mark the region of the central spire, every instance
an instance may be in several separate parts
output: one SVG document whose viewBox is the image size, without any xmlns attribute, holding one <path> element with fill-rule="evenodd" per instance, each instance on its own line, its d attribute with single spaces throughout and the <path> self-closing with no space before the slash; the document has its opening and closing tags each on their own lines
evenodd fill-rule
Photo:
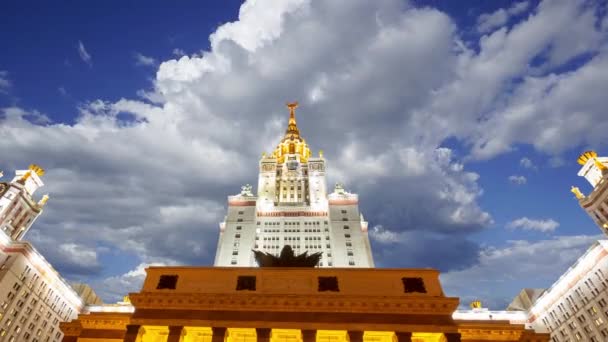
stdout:
<svg viewBox="0 0 608 342">
<path fill-rule="evenodd" d="M 286 137 L 293 138 L 299 138 L 300 136 L 295 117 L 295 111 L 298 106 L 298 102 L 293 102 L 291 103 L 287 103 L 287 106 L 289 110 L 290 114 L 287 131 L 286 132 Z"/>
<path fill-rule="evenodd" d="M 297 124 L 295 115 L 295 111 L 298 106 L 298 102 L 288 102 L 286 105 L 290 114 L 287 128 L 284 136 L 274 151 L 271 155 L 271 158 L 276 158 L 280 164 L 285 161 L 285 155 L 300 155 L 299 162 L 306 162 L 311 155 L 310 150 L 304 138 L 301 137 Z"/>
</svg>

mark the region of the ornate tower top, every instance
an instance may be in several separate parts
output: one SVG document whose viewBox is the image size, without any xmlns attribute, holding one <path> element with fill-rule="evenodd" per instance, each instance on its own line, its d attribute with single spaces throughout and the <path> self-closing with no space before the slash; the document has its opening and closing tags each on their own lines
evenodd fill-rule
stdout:
<svg viewBox="0 0 608 342">
<path fill-rule="evenodd" d="M 289 110 L 290 114 L 289 120 L 288 123 L 288 128 L 287 128 L 284 140 L 289 139 L 295 139 L 302 140 L 300 136 L 299 130 L 297 126 L 295 115 L 295 110 L 298 106 L 298 102 L 294 102 L 290 103 L 286 103 Z"/>
<path fill-rule="evenodd" d="M 577 160 L 578 164 L 582 165 L 581 169 L 578 174 L 578 175 L 583 177 L 587 179 L 591 185 L 595 188 L 599 186 L 604 176 L 608 175 L 608 157 L 599 157 L 595 151 L 590 150 L 582 153 Z M 584 198 L 584 196 L 579 198 L 579 194 L 574 194 L 580 199 Z"/>
<path fill-rule="evenodd" d="M 298 106 L 298 102 L 286 103 L 290 114 L 287 129 L 285 135 L 270 157 L 277 159 L 279 163 L 283 163 L 285 160 L 285 155 L 289 154 L 294 155 L 299 155 L 301 162 L 306 162 L 310 156 L 311 152 L 305 140 L 301 136 L 297 124 L 295 116 L 295 111 Z"/>
</svg>

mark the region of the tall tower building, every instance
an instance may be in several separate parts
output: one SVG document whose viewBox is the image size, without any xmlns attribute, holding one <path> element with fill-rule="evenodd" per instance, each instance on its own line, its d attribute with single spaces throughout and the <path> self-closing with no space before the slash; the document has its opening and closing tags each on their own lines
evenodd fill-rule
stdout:
<svg viewBox="0 0 608 342">
<path fill-rule="evenodd" d="M 48 199 L 48 195 L 44 195 L 38 202 L 33 199 L 33 195 L 36 190 L 44 185 L 40 177 L 44 175 L 44 170 L 37 165 L 31 164 L 28 170 L 20 170 L 16 171 L 15 176 L 10 183 L 6 182 L 0 182 L 0 229 L 13 240 L 21 240 L 36 219 L 42 212 L 43 207 Z"/>
<path fill-rule="evenodd" d="M 298 102 L 288 104 L 289 120 L 285 135 L 271 154 L 263 154 L 259 164 L 257 196 L 250 185 L 243 186 L 240 194 L 228 197 L 228 212 L 224 222 L 220 222 L 220 235 L 215 260 L 215 266 L 256 266 L 252 249 L 278 254 L 284 245 L 290 245 L 296 253 L 310 252 L 324 252 L 319 267 L 374 267 L 373 259 L 367 231 L 367 224 L 358 208 L 358 195 L 347 192 L 341 184 L 336 184 L 332 193 L 328 194 L 326 184 L 326 163 L 321 150 L 318 156 L 313 156 L 308 145 L 298 129 L 295 115 Z"/>
<path fill-rule="evenodd" d="M 592 185 L 593 189 L 588 195 L 584 195 L 578 187 L 572 187 L 571 190 L 577 198 L 580 205 L 588 214 L 600 228 L 604 234 L 608 235 L 608 157 L 598 157 L 595 151 L 585 151 L 577 160 L 582 167 L 577 175 L 584 177 Z"/>
<path fill-rule="evenodd" d="M 43 169 L 36 165 L 31 165 L 28 170 L 18 170 L 11 182 L 0 182 L 0 341 L 15 342 L 25 341 L 38 342 L 60 342 L 64 334 L 59 330 L 59 323 L 76 318 L 83 306 L 83 301 L 79 296 L 44 257 L 28 242 L 22 239 L 41 212 L 49 196 L 45 195 L 37 202 L 33 199 L 34 192 L 44 185 L 40 178 L 44 173 Z"/>
</svg>

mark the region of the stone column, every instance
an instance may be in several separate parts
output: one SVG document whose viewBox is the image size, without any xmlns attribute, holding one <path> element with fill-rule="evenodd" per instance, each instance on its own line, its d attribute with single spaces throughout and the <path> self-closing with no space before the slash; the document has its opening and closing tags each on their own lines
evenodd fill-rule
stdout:
<svg viewBox="0 0 608 342">
<path fill-rule="evenodd" d="M 169 326 L 169 332 L 167 342 L 180 342 L 181 337 L 183 332 L 183 326 Z"/>
<path fill-rule="evenodd" d="M 212 342 L 224 342 L 227 328 L 223 327 L 212 327 Z"/>
<path fill-rule="evenodd" d="M 316 330 L 301 330 L 302 336 L 302 341 L 305 342 L 316 342 Z"/>
<path fill-rule="evenodd" d="M 140 325 L 127 325 L 126 327 L 126 331 L 125 336 L 123 341 L 126 342 L 136 342 L 139 333 L 140 327 Z"/>
<path fill-rule="evenodd" d="M 410 342 L 412 341 L 411 336 L 412 338 L 412 333 L 410 332 L 395 332 L 398 342 Z"/>
<path fill-rule="evenodd" d="M 350 331 L 349 329 L 348 333 L 349 339 L 350 342 L 363 342 L 363 337 L 364 331 Z"/>
<path fill-rule="evenodd" d="M 257 342 L 270 342 L 271 333 L 271 329 L 269 328 L 256 328 L 256 330 Z"/>
<path fill-rule="evenodd" d="M 459 333 L 444 333 L 444 335 L 446 338 L 447 342 L 461 342 L 461 334 Z"/>
</svg>

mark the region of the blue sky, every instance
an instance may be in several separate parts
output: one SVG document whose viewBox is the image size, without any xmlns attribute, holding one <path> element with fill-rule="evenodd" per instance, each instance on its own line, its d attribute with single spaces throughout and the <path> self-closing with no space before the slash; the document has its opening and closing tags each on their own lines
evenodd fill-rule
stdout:
<svg viewBox="0 0 608 342">
<path fill-rule="evenodd" d="M 0 4 L 0 38 L 4 48 L 0 58 L 0 167 L 6 175 L 35 161 L 47 169 L 43 193 L 51 193 L 50 203 L 28 237 L 68 279 L 89 282 L 108 301 L 118 300 L 126 290 L 138 290 L 146 264 L 212 264 L 217 236 L 217 223 L 223 218 L 226 196 L 238 192 L 241 184 L 256 182 L 258 155 L 273 148 L 286 126 L 285 101 L 299 100 L 298 123 L 314 152 L 323 149 L 329 164 L 330 184 L 340 180 L 361 197 L 361 208 L 370 225 L 376 263 L 382 267 L 438 267 L 447 293 L 462 298 L 463 304 L 478 296 L 492 308 L 501 309 L 522 287 L 548 287 L 600 234 L 569 191 L 571 184 L 590 192 L 587 182 L 578 176 L 577 154 L 589 148 L 607 154 L 604 136 L 608 123 L 603 95 L 607 89 L 606 1 L 352 1 L 348 2 L 291 0 L 260 3 L 228 0 L 219 2 L 182 1 L 177 5 L 159 1 L 131 2 Z M 569 19 L 570 25 L 554 25 Z"/>
</svg>

